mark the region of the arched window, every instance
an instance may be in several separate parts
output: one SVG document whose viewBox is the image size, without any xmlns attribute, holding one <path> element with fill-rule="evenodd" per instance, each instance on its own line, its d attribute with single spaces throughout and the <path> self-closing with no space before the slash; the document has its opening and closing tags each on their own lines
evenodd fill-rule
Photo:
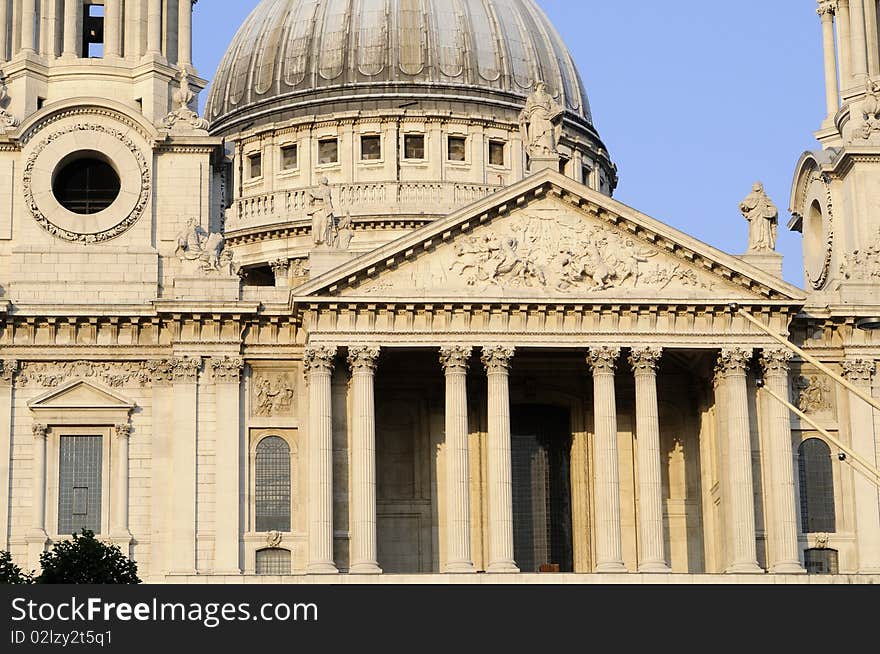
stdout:
<svg viewBox="0 0 880 654">
<path fill-rule="evenodd" d="M 282 437 L 272 436 L 261 440 L 256 449 L 255 460 L 255 528 L 257 532 L 267 532 L 272 531 L 289 532 L 291 527 L 291 464 L 290 447 Z"/>
<path fill-rule="evenodd" d="M 291 574 L 291 551 L 284 549 L 264 549 L 256 551 L 256 561 L 255 572 L 259 575 L 287 575 Z"/>
<path fill-rule="evenodd" d="M 823 441 L 815 438 L 804 441 L 799 448 L 799 468 L 802 529 L 803 533 L 813 533 L 836 532 L 832 463 L 830 447 Z"/>
</svg>

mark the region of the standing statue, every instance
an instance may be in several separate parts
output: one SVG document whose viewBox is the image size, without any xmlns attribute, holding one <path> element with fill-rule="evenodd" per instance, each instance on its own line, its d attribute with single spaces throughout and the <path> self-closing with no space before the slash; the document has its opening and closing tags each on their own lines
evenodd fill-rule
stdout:
<svg viewBox="0 0 880 654">
<path fill-rule="evenodd" d="M 325 245 L 332 246 L 332 233 L 335 213 L 332 198 L 332 193 L 327 177 L 321 177 L 318 187 L 308 190 L 308 195 L 310 202 L 310 207 L 307 213 L 311 216 L 313 241 L 315 245 Z"/>
<path fill-rule="evenodd" d="M 762 252 L 775 251 L 778 229 L 778 209 L 767 195 L 762 183 L 755 183 L 752 191 L 740 205 L 740 211 L 750 224 L 748 252 Z"/>
<path fill-rule="evenodd" d="M 558 145 L 562 131 L 563 110 L 554 100 L 547 91 L 547 85 L 541 81 L 536 84 L 535 90 L 527 100 L 525 108 L 520 115 L 519 120 L 522 136 L 529 157 L 545 157 L 558 155 Z"/>
<path fill-rule="evenodd" d="M 350 246 L 353 236 L 352 218 L 349 211 L 339 222 L 335 227 L 334 244 L 334 248 L 342 250 L 348 250 Z"/>
<path fill-rule="evenodd" d="M 874 132 L 880 131 L 880 81 L 876 81 L 869 78 L 866 83 L 865 95 L 860 105 L 860 110 L 862 121 L 860 126 L 855 129 L 854 133 L 854 137 L 869 140 Z"/>
<path fill-rule="evenodd" d="M 15 117 L 6 110 L 8 103 L 8 86 L 4 72 L 0 69 L 0 131 L 17 127 L 20 123 Z"/>
</svg>

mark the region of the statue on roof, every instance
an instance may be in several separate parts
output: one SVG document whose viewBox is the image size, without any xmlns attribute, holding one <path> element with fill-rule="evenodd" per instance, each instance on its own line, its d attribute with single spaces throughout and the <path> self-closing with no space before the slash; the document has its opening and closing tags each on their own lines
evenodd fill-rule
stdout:
<svg viewBox="0 0 880 654">
<path fill-rule="evenodd" d="M 740 205 L 740 209 L 743 215 L 750 224 L 749 233 L 749 243 L 748 252 L 751 253 L 775 251 L 778 229 L 778 209 L 766 193 L 763 185 L 759 182 L 754 185 L 752 191 Z"/>
<path fill-rule="evenodd" d="M 558 145 L 562 132 L 562 123 L 564 112 L 547 91 L 547 86 L 542 80 L 536 84 L 534 92 L 527 98 L 526 105 L 519 118 L 523 141 L 529 157 L 551 157 L 558 154 Z"/>
</svg>

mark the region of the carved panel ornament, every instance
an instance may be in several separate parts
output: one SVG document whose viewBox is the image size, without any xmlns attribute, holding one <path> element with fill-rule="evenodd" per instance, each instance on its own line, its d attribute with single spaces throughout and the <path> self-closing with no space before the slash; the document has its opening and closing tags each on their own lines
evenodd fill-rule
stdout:
<svg viewBox="0 0 880 654">
<path fill-rule="evenodd" d="M 22 180 L 25 204 L 37 222 L 47 231 L 55 237 L 70 242 L 82 244 L 94 244 L 106 242 L 116 238 L 130 229 L 143 215 L 150 198 L 152 187 L 152 177 L 146 157 L 138 146 L 125 132 L 107 126 L 88 123 L 77 123 L 53 132 L 44 138 L 35 148 L 27 159 Z M 40 208 L 35 198 L 33 186 L 35 165 L 39 157 L 50 145 L 63 136 L 78 132 L 91 132 L 108 135 L 120 141 L 134 157 L 140 174 L 139 195 L 132 211 L 125 215 L 119 223 L 101 232 L 84 234 L 69 230 L 50 221 Z"/>
<path fill-rule="evenodd" d="M 795 379 L 792 385 L 793 402 L 802 411 L 807 414 L 827 412 L 833 408 L 831 397 L 832 387 L 828 379 L 817 375 L 808 376 L 800 376 Z"/>
<path fill-rule="evenodd" d="M 591 224 L 578 215 L 554 209 L 519 215 L 493 228 L 486 228 L 460 240 L 452 246 L 445 272 L 471 288 L 482 293 L 498 287 L 509 289 L 544 289 L 564 294 L 627 289 L 642 289 L 656 292 L 671 286 L 711 289 L 714 283 L 709 283 L 684 263 L 658 259 L 659 251 L 612 227 Z M 428 273 L 428 280 L 434 284 L 446 281 Z"/>
<path fill-rule="evenodd" d="M 254 384 L 254 415 L 261 417 L 272 417 L 282 415 L 290 415 L 296 390 L 290 374 L 286 372 L 277 374 L 261 373 L 256 377 Z"/>
<path fill-rule="evenodd" d="M 440 360 L 445 372 L 466 372 L 473 352 L 473 348 L 469 346 L 462 346 L 457 345 L 453 346 L 440 347 Z"/>
<path fill-rule="evenodd" d="M 847 279 L 858 281 L 869 281 L 880 279 L 880 231 L 864 249 L 858 249 L 845 256 L 840 268 L 841 274 Z"/>
<path fill-rule="evenodd" d="M 145 386 L 155 377 L 151 362 L 113 362 L 67 361 L 65 362 L 25 362 L 21 364 L 17 384 L 21 386 L 32 384 L 46 388 L 54 388 L 72 379 L 95 379 L 112 388 L 118 388 L 131 385 Z"/>
</svg>

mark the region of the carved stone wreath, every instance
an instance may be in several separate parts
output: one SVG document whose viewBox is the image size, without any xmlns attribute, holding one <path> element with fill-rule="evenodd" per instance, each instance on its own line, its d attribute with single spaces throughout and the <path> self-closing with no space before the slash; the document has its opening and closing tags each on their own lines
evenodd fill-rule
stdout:
<svg viewBox="0 0 880 654">
<path fill-rule="evenodd" d="M 93 244 L 109 241 L 119 236 L 131 228 L 143 215 L 149 200 L 152 187 L 152 178 L 146 157 L 136 143 L 123 131 L 101 125 L 86 123 L 78 123 L 54 132 L 41 141 L 27 159 L 23 177 L 23 188 L 26 205 L 37 222 L 50 234 L 60 239 L 74 243 Z M 69 230 L 52 222 L 40 208 L 34 194 L 33 183 L 34 168 L 39 157 L 47 148 L 60 138 L 69 133 L 89 131 L 108 135 L 118 140 L 133 156 L 138 166 L 140 177 L 140 192 L 134 207 L 122 220 L 110 228 L 94 233 L 81 233 Z"/>
</svg>

